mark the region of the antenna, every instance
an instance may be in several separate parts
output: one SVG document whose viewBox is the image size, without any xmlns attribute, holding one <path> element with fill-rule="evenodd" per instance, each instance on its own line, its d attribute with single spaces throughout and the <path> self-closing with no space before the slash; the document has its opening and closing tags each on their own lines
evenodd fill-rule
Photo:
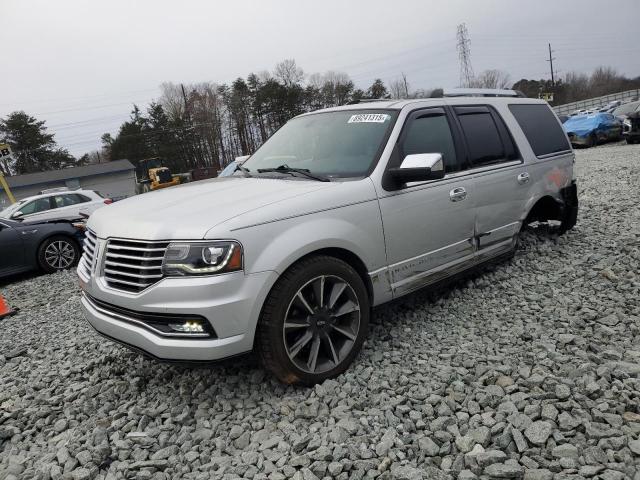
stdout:
<svg viewBox="0 0 640 480">
<path fill-rule="evenodd" d="M 471 87 L 474 76 L 473 68 L 472 68 L 470 56 L 470 41 L 467 28 L 465 22 L 457 26 L 457 47 L 460 63 L 460 87 Z"/>
</svg>

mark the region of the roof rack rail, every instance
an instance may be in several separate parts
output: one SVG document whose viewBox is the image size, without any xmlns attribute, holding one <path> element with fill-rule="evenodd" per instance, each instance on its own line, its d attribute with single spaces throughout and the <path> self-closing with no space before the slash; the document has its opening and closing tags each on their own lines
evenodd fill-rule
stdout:
<svg viewBox="0 0 640 480">
<path fill-rule="evenodd" d="M 445 89 L 441 90 L 439 89 L 433 92 L 437 97 L 526 97 L 522 92 L 516 90 L 506 89 L 469 88 L 454 88 L 452 89 Z"/>
<path fill-rule="evenodd" d="M 394 100 L 390 97 L 386 98 L 366 98 L 362 98 L 353 100 L 347 103 L 349 105 L 362 103 L 379 102 L 386 102 Z"/>
</svg>

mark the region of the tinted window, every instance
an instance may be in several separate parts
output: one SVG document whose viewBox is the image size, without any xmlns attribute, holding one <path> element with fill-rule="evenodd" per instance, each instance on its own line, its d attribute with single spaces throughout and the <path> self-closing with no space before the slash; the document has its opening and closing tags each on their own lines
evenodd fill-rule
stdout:
<svg viewBox="0 0 640 480">
<path fill-rule="evenodd" d="M 473 166 L 481 166 L 499 162 L 506 159 L 505 150 L 496 125 L 490 112 L 467 113 L 459 116 L 459 120 L 464 134 L 469 152 L 469 160 Z"/>
<path fill-rule="evenodd" d="M 540 104 L 516 104 L 508 106 L 524 133 L 536 156 L 540 156 L 570 150 L 570 146 L 566 135 L 550 108 L 546 105 Z"/>
<path fill-rule="evenodd" d="M 441 114 L 437 115 L 432 115 L 426 114 L 412 120 L 408 128 L 406 136 L 403 141 L 402 148 L 404 156 L 412 154 L 427 153 L 438 153 L 442 154 L 445 170 L 447 172 L 456 170 L 457 164 L 455 148 L 454 143 L 449 124 L 445 115 Z"/>
<path fill-rule="evenodd" d="M 50 198 L 46 197 L 47 198 L 41 198 L 28 203 L 19 209 L 23 212 L 24 216 L 25 215 L 42 212 L 51 209 Z"/>
</svg>

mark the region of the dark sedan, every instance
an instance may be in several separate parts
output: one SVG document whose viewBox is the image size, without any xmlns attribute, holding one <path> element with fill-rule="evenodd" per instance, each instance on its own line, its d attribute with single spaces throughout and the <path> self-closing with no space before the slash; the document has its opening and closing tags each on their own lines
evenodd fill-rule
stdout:
<svg viewBox="0 0 640 480">
<path fill-rule="evenodd" d="M 32 222 L 18 222 L 6 219 L 0 219 L 0 277 L 32 270 L 40 269 L 48 273 L 69 268 L 77 264 L 80 257 L 84 233 L 82 224 L 66 221 Z"/>
</svg>

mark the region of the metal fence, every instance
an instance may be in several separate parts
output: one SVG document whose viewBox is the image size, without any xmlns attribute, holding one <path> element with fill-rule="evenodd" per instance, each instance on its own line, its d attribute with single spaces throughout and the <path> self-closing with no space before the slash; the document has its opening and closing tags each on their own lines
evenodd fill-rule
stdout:
<svg viewBox="0 0 640 480">
<path fill-rule="evenodd" d="M 553 107 L 556 113 L 560 115 L 565 114 L 563 115 L 569 114 L 576 110 L 583 109 L 597 108 L 605 105 L 610 102 L 617 100 L 621 100 L 623 103 L 629 101 L 640 99 L 640 89 L 636 89 L 634 90 L 630 90 L 593 98 Z"/>
</svg>

